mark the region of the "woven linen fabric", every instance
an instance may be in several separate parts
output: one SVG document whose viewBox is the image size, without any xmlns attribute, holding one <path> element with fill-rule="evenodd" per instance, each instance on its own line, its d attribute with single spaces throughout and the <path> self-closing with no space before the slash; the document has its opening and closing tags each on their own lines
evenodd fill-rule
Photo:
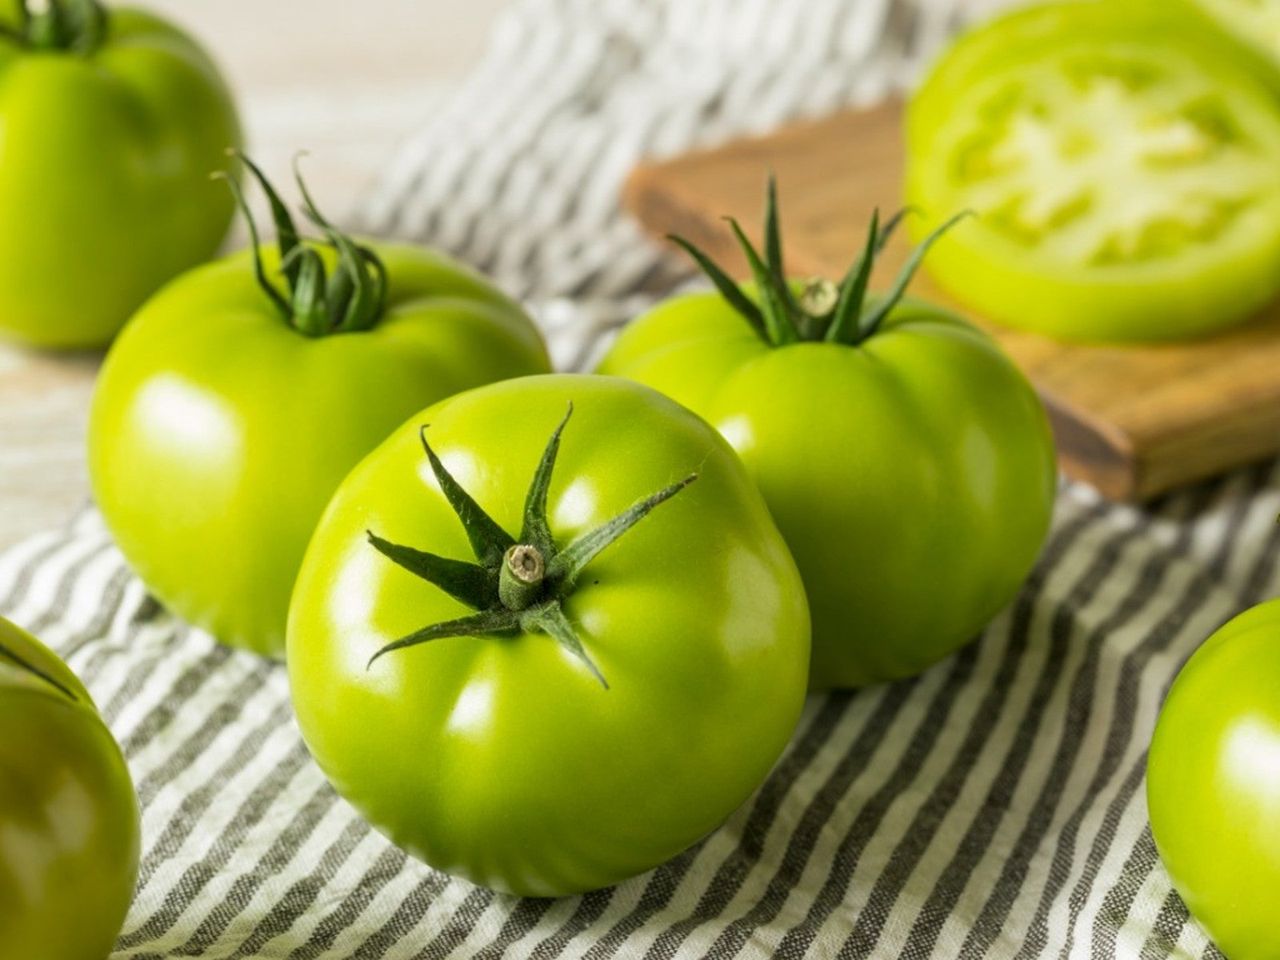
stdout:
<svg viewBox="0 0 1280 960">
<path fill-rule="evenodd" d="M 911 682 L 811 697 L 791 745 L 765 784 L 720 830 L 675 860 L 613 889 L 561 900 L 520 900 L 428 870 L 380 837 L 326 784 L 297 733 L 282 667 L 220 645 L 161 610 L 131 573 L 91 509 L 65 530 L 35 537 L 0 555 L 0 612 L 41 636 L 84 678 L 126 753 L 143 806 L 144 857 L 137 899 L 113 959 L 315 960 L 440 958 L 821 957 L 981 958 L 1218 956 L 1171 889 L 1151 842 L 1143 791 L 1146 749 L 1160 702 L 1179 666 L 1213 628 L 1278 587 L 1280 473 L 1269 464 L 1178 494 L 1144 510 L 1106 504 L 1085 486 L 1063 485 L 1049 542 L 1022 592 L 975 643 Z M 403 149 L 359 213 L 363 227 L 439 243 L 493 274 L 535 306 L 561 368 L 589 367 L 618 322 L 686 276 L 619 213 L 618 184 L 634 161 L 878 97 L 903 85 L 959 19 L 953 2 L 869 0 L 522 0 L 506 17 L 470 80 Z"/>
</svg>

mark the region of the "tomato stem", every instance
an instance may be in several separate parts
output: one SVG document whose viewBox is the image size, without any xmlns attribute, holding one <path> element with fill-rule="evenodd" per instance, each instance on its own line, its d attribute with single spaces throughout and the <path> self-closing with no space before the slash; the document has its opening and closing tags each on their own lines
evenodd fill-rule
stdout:
<svg viewBox="0 0 1280 960">
<path fill-rule="evenodd" d="M 767 183 L 764 224 L 764 256 L 759 253 L 734 218 L 726 218 L 751 272 L 756 298 L 750 297 L 726 272 L 691 242 L 675 235 L 668 238 L 687 252 L 732 308 L 746 319 L 755 333 L 769 346 L 779 347 L 798 342 L 827 342 L 856 346 L 875 334 L 889 313 L 897 306 L 929 247 L 969 212 L 958 214 L 928 235 L 912 253 L 887 294 L 868 304 L 868 287 L 875 260 L 910 209 L 899 210 L 881 225 L 878 210 L 873 211 L 864 247 L 839 284 L 823 278 L 807 280 L 797 297 L 785 273 L 778 210 L 776 180 L 771 173 Z"/>
<path fill-rule="evenodd" d="M 18 668 L 36 677 L 56 690 L 74 702 L 78 702 L 79 699 L 73 691 L 50 674 L 44 671 L 17 654 L 2 643 L 0 643 L 0 659 L 8 660 Z"/>
<path fill-rule="evenodd" d="M 233 149 L 229 154 L 239 160 L 258 183 L 266 196 L 275 227 L 280 261 L 279 272 L 285 282 L 283 291 L 265 274 L 257 225 L 241 188 L 233 176 L 216 174 L 226 181 L 246 221 L 250 235 L 255 278 L 285 322 L 300 333 L 312 337 L 371 329 L 380 320 L 385 308 L 389 282 L 384 264 L 373 250 L 358 243 L 337 228 L 320 213 L 309 192 L 295 157 L 294 170 L 306 217 L 324 234 L 323 244 L 336 251 L 336 262 L 331 272 L 315 245 L 301 236 L 286 205 L 260 168 L 241 152 Z"/>
<path fill-rule="evenodd" d="M 499 577 L 499 596 L 505 608 L 515 611 L 522 611 L 533 605 L 540 597 L 544 586 L 546 567 L 542 553 L 534 545 L 518 544 L 511 547 L 505 554 Z"/>
<path fill-rule="evenodd" d="M 62 51 L 85 55 L 91 54 L 100 47 L 106 36 L 108 24 L 108 11 L 98 0 L 47 0 L 43 9 L 32 12 L 29 0 L 19 0 L 17 10 L 19 23 L 17 28 L 2 28 L 0 32 L 33 50 L 48 51 Z"/>
<path fill-rule="evenodd" d="M 639 501 L 626 510 L 559 549 L 546 521 L 547 495 L 564 428 L 573 412 L 571 404 L 545 447 L 527 492 L 521 540 L 517 542 L 459 485 L 428 442 L 426 427 L 421 428 L 420 438 L 438 486 L 462 524 L 478 562 L 445 558 L 386 540 L 369 531 L 369 543 L 386 558 L 473 608 L 475 614 L 421 628 L 379 649 L 369 661 L 370 666 L 386 653 L 447 637 L 493 635 L 520 631 L 547 634 L 578 659 L 607 690 L 608 683 L 586 650 L 562 608 L 579 575 L 592 560 L 660 505 L 697 479 L 695 473 Z"/>
</svg>

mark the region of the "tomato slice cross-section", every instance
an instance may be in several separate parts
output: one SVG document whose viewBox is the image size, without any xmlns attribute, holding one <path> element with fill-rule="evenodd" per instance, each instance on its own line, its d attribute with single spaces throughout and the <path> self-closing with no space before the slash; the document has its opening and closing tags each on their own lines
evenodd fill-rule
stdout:
<svg viewBox="0 0 1280 960">
<path fill-rule="evenodd" d="M 1068 339 L 1133 340 L 1177 338 L 1205 333 L 1246 319 L 1280 293 L 1280 100 L 1250 51 L 1191 17 L 1137 3 L 1075 2 L 1032 8 L 994 21 L 962 39 L 939 62 L 911 102 L 908 123 L 907 201 L 928 214 L 918 228 L 962 208 L 979 215 L 957 229 L 930 259 L 929 270 L 952 295 L 996 321 Z"/>
</svg>

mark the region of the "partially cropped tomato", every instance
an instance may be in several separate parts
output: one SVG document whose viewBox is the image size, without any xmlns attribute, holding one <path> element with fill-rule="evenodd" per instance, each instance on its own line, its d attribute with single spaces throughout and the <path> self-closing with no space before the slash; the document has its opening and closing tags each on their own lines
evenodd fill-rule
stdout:
<svg viewBox="0 0 1280 960">
<path fill-rule="evenodd" d="M 139 811 L 130 776 L 118 747 L 81 683 L 59 658 L 24 631 L 0 617 L 0 956 L 8 960 L 107 960 L 133 898 L 138 866 L 140 841 Z"/>
<path fill-rule="evenodd" d="M 769 190 L 766 261 L 762 260 L 734 223 L 757 282 L 743 292 L 697 249 L 685 245 L 711 275 L 720 292 L 688 294 L 667 301 L 626 327 L 599 370 L 652 385 L 708 419 L 735 447 L 762 491 L 804 577 L 813 620 L 813 686 L 851 687 L 914 675 L 971 639 L 1012 597 L 1035 560 L 1047 530 L 1055 488 L 1054 455 L 1046 417 L 1030 385 L 990 338 L 951 314 L 921 302 L 899 301 L 914 265 L 909 265 L 888 295 L 864 302 L 871 263 L 892 227 L 873 221 L 865 251 L 842 283 L 785 284 L 773 189 Z"/>
<path fill-rule="evenodd" d="M 294 704 L 306 742 L 335 787 L 391 839 L 435 867 L 520 895 L 560 895 L 603 887 L 658 865 L 714 829 L 756 789 L 786 744 L 803 706 L 808 656 L 808 618 L 800 578 L 765 505 L 728 445 L 700 419 L 652 390 L 615 378 L 554 375 L 508 381 L 454 396 L 415 417 L 365 460 L 340 486 L 308 550 L 290 611 L 288 661 Z"/>
<path fill-rule="evenodd" d="M 1091 340 L 1158 340 L 1199 335 L 1246 320 L 1280 293 L 1280 87 L 1274 67 L 1173 0 L 1060 0 L 1007 14 L 962 36 L 937 62 L 909 104 L 907 131 L 906 201 L 936 217 L 963 208 L 977 212 L 930 261 L 929 270 L 953 296 L 996 321 L 1061 338 Z"/>
<path fill-rule="evenodd" d="M 231 97 L 212 62 L 196 42 L 172 25 L 139 10 L 105 8 L 94 0 L 48 0 L 39 13 L 26 13 L 26 3 L 9 3 L 0 19 L 0 221 L 0 334 L 40 347 L 88 347 L 106 343 L 149 295 L 175 274 L 209 258 L 222 242 L 234 210 L 226 189 L 209 181 L 209 173 L 226 165 L 225 150 L 239 144 L 239 126 Z"/>
<path fill-rule="evenodd" d="M 186 274 L 163 289 L 132 320 L 107 357 L 95 395 L 90 424 L 90 465 L 94 495 L 125 557 L 164 604 L 227 643 L 272 655 L 282 655 L 289 596 L 305 546 L 329 497 L 349 470 L 407 417 L 443 396 L 500 378 L 545 371 L 550 367 L 541 338 L 522 310 L 482 278 L 437 252 L 406 246 L 358 244 L 325 224 L 307 203 L 337 253 L 297 239 L 296 230 L 271 190 L 283 255 L 261 248 L 260 282 L 255 280 L 255 249 Z"/>
<path fill-rule="evenodd" d="M 1273 600 L 1240 614 L 1210 637 L 1181 670 L 1161 711 L 1148 758 L 1147 797 L 1154 840 L 1172 880 L 1189 909 L 1230 960 L 1277 960 L 1280 956 L 1277 917 L 1280 913 L 1280 600 Z"/>
</svg>

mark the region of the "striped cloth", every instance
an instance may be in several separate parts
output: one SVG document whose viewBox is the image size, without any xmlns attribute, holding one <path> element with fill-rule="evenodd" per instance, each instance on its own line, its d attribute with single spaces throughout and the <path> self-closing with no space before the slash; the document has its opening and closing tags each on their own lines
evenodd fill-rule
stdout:
<svg viewBox="0 0 1280 960">
<path fill-rule="evenodd" d="M 915 680 L 862 691 L 812 697 L 790 748 L 759 792 L 720 830 L 672 862 L 611 890 L 556 901 L 504 897 L 426 869 L 380 838 L 329 788 L 298 737 L 282 668 L 222 647 L 162 611 L 130 573 L 91 509 L 67 529 L 33 538 L 0 556 L 0 611 L 50 642 L 86 681 L 127 755 L 143 806 L 145 844 L 138 896 L 114 960 L 509 957 L 974 958 L 1218 956 L 1174 894 L 1153 850 L 1143 794 L 1145 752 L 1159 704 L 1179 665 L 1211 630 L 1237 611 L 1277 591 L 1280 479 L 1270 464 L 1169 497 L 1145 510 L 1109 505 L 1081 485 L 1063 485 L 1049 542 L 1021 594 L 976 643 Z M 681 278 L 617 211 L 617 184 L 634 160 L 878 96 L 905 82 L 958 18 L 948 3 L 866 0 L 520 0 L 455 102 L 406 146 L 362 211 L 364 227 L 438 242 L 487 269 L 536 306 L 561 367 L 589 365 L 619 320 Z"/>
</svg>

